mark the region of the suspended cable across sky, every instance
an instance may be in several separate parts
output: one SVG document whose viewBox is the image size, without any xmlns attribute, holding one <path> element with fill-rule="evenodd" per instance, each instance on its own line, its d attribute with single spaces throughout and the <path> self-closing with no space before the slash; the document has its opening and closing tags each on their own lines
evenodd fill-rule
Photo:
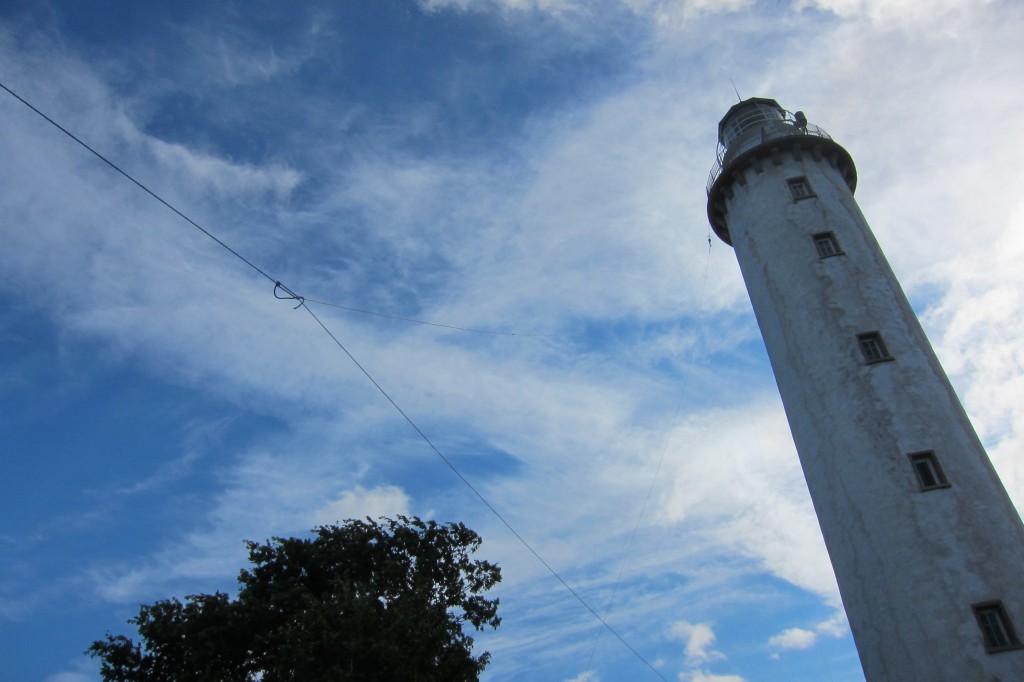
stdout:
<svg viewBox="0 0 1024 682">
<path fill-rule="evenodd" d="M 5 85 L 0 81 L 0 88 L 9 94 L 100 160 L 252 269 L 274 284 L 274 296 L 279 299 L 297 301 L 295 308 L 304 308 L 336 345 L 340 348 L 392 406 L 437 455 L 470 490 L 559 583 L 642 663 L 659 678 L 667 682 L 666 678 L 596 611 L 526 540 L 436 446 L 425 433 L 358 361 L 338 338 L 309 307 L 307 303 L 317 303 L 350 311 L 468 332 L 517 336 L 540 336 L 491 331 L 457 327 L 407 318 L 401 318 L 309 299 L 298 294 L 248 259 L 88 144 Z M 278 295 L 278 290 L 283 291 L 286 295 Z"/>
</svg>

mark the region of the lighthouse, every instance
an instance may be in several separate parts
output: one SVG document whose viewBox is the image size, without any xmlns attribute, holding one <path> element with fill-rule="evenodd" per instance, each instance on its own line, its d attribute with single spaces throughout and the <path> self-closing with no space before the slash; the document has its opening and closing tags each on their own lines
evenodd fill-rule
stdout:
<svg viewBox="0 0 1024 682">
<path fill-rule="evenodd" d="M 732 106 L 718 125 L 718 157 L 707 184 L 709 222 L 720 239 L 733 246 L 771 363 L 803 471 L 867 682 L 1008 682 L 1024 680 L 1024 527 L 909 303 L 854 198 L 858 175 L 851 155 L 799 111 L 792 115 L 772 99 L 751 98 Z"/>
</svg>

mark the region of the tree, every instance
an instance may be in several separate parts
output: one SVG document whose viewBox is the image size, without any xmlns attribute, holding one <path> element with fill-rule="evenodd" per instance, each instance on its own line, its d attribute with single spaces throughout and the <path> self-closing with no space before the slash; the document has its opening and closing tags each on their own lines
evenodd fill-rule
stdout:
<svg viewBox="0 0 1024 682">
<path fill-rule="evenodd" d="M 93 642 L 87 653 L 102 660 L 102 676 L 107 682 L 290 681 L 376 681 L 395 680 L 427 682 L 476 680 L 490 659 L 489 653 L 472 656 L 473 639 L 462 631 L 467 622 L 478 630 L 499 625 L 498 599 L 489 600 L 480 595 L 501 580 L 499 566 L 470 558 L 482 542 L 478 535 L 459 522 L 444 525 L 399 515 L 398 519 L 350 520 L 341 525 L 317 527 L 312 538 L 275 538 L 265 544 L 246 541 L 252 568 L 240 570 L 237 599 L 223 593 L 188 595 L 183 603 L 174 598 L 140 606 L 139 614 L 128 622 L 138 627 L 141 645 L 120 634 Z"/>
</svg>

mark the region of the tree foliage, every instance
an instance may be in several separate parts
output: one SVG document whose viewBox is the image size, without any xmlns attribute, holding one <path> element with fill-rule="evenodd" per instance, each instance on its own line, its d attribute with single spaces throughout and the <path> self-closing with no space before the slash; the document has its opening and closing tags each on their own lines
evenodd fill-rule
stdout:
<svg viewBox="0 0 1024 682">
<path fill-rule="evenodd" d="M 119 634 L 94 642 L 86 652 L 101 659 L 103 679 L 109 682 L 278 681 L 358 680 L 363 681 L 405 680 L 423 682 L 476 680 L 489 661 L 489 653 L 472 656 L 473 639 L 462 630 L 467 622 L 477 630 L 500 625 L 497 599 L 489 600 L 480 595 L 500 581 L 500 568 L 488 562 L 470 559 L 481 543 L 479 536 L 461 523 L 440 524 L 402 516 L 397 519 L 351 520 L 339 525 L 317 527 L 312 538 L 276 538 L 264 544 L 247 541 L 251 568 L 240 571 L 237 599 L 222 593 L 187 596 L 184 603 L 172 598 L 141 606 L 139 614 L 128 622 L 138 627 L 141 644 Z"/>
</svg>

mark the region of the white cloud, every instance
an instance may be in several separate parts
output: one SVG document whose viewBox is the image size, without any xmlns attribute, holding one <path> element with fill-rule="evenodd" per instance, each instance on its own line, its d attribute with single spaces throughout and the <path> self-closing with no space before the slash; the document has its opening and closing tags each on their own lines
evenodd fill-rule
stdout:
<svg viewBox="0 0 1024 682">
<path fill-rule="evenodd" d="M 666 26 L 677 25 L 684 21 L 693 19 L 702 14 L 734 12 L 754 4 L 755 0 L 617 0 L 600 4 L 581 2 L 577 0 L 417 0 L 426 11 L 437 11 L 442 9 L 475 10 L 496 8 L 505 11 L 525 11 L 530 10 L 547 12 L 557 16 L 579 17 L 591 15 L 597 11 L 615 12 L 616 5 L 620 5 L 639 15 L 650 17 L 656 24 Z"/>
<path fill-rule="evenodd" d="M 815 632 L 800 628 L 794 627 L 782 631 L 778 634 L 772 636 L 769 640 L 770 645 L 777 648 L 787 650 L 802 650 L 812 647 L 815 643 L 817 636 Z"/>
<path fill-rule="evenodd" d="M 209 154 L 189 149 L 180 144 L 166 142 L 153 138 L 146 138 L 156 161 L 176 176 L 174 185 L 179 186 L 184 184 L 212 189 L 221 195 L 234 195 L 266 192 L 278 200 L 286 199 L 302 179 L 301 174 L 293 169 L 277 164 L 259 167 L 248 164 L 233 163 Z"/>
<path fill-rule="evenodd" d="M 725 659 L 725 655 L 714 649 L 715 636 L 710 623 L 691 623 L 682 619 L 670 625 L 668 631 L 670 637 L 681 640 L 685 642 L 684 657 L 684 665 L 691 666 L 710 661 Z"/>
<path fill-rule="evenodd" d="M 672 487 L 664 499 L 663 519 L 674 524 L 683 524 L 709 534 L 714 541 L 761 562 L 773 573 L 797 585 L 817 593 L 838 605 L 838 592 L 784 417 L 776 396 L 760 395 L 740 408 L 710 411 L 696 415 L 676 428 L 672 436 L 674 457 L 669 460 L 665 473 Z M 737 421 L 739 412 L 745 416 Z"/>
<path fill-rule="evenodd" d="M 594 671 L 586 671 L 572 678 L 565 680 L 565 682 L 600 682 L 600 679 Z"/>
<path fill-rule="evenodd" d="M 98 666 L 93 664 L 92 660 L 78 660 L 68 665 L 69 670 L 61 671 L 50 675 L 44 678 L 42 682 L 99 682 Z"/>
<path fill-rule="evenodd" d="M 44 682 L 95 682 L 99 679 L 98 676 L 75 672 L 61 672 L 49 676 L 45 678 Z"/>
<path fill-rule="evenodd" d="M 792 11 L 812 9 L 828 12 L 845 19 L 867 18 L 875 26 L 885 24 L 907 27 L 923 23 L 937 23 L 941 20 L 966 14 L 971 6 L 980 8 L 990 4 L 991 0 L 798 0 L 792 4 Z M 638 15 L 647 17 L 659 27 L 680 29 L 687 23 L 709 14 L 735 13 L 753 6 L 756 0 L 618 0 L 604 4 L 601 9 L 608 11 L 618 3 Z M 420 7 L 429 12 L 447 9 L 482 11 L 490 9 L 521 12 L 529 10 L 547 12 L 557 16 L 584 16 L 590 13 L 586 4 L 570 0 L 419 0 Z"/>
<path fill-rule="evenodd" d="M 686 22 L 695 19 L 703 14 L 735 12 L 751 6 L 756 0 L 623 0 L 623 4 L 639 14 L 649 16 L 660 28 L 679 28 Z"/>
<path fill-rule="evenodd" d="M 310 452 L 310 439 L 300 438 L 279 444 L 280 454 L 261 449 L 245 454 L 238 463 L 224 474 L 223 488 L 214 501 L 214 506 L 191 532 L 148 557 L 128 564 L 94 567 L 87 572 L 93 589 L 103 598 L 120 603 L 144 601 L 189 589 L 186 585 L 202 585 L 206 589 L 232 590 L 234 577 L 245 562 L 244 540 L 264 541 L 272 536 L 302 535 L 318 523 L 332 523 L 349 516 L 391 515 L 408 511 L 408 499 L 397 486 L 345 488 L 342 483 L 360 479 L 360 468 L 344 460 L 321 456 L 319 450 Z"/>
<path fill-rule="evenodd" d="M 820 634 L 835 637 L 841 637 L 846 635 L 849 631 L 849 625 L 844 611 L 839 610 L 830 618 L 815 625 L 815 631 Z"/>
<path fill-rule="evenodd" d="M 848 625 L 844 611 L 837 611 L 835 615 L 830 618 L 815 625 L 813 630 L 796 627 L 788 628 L 769 638 L 769 645 L 778 650 L 803 650 L 811 648 L 817 643 L 819 635 L 834 637 L 842 637 L 848 633 Z M 778 651 L 770 655 L 774 660 L 779 658 Z"/>
<path fill-rule="evenodd" d="M 744 677 L 737 675 L 718 675 L 701 670 L 685 671 L 679 675 L 680 682 L 746 682 Z"/>
<path fill-rule="evenodd" d="M 681 682 L 745 682 L 744 677 L 733 675 L 718 675 L 707 671 L 699 666 L 714 661 L 726 659 L 725 655 L 714 649 L 715 636 L 710 623 L 693 623 L 682 620 L 673 623 L 669 628 L 668 633 L 670 638 L 682 640 L 686 643 L 683 664 L 684 669 L 679 673 L 678 678 Z"/>
<path fill-rule="evenodd" d="M 558 14 L 569 11 L 574 12 L 580 11 L 583 5 L 577 0 L 417 0 L 418 4 L 427 12 L 433 12 L 448 9 L 480 11 L 484 9 L 498 8 L 503 10 L 520 11 L 536 10 Z"/>
<path fill-rule="evenodd" d="M 362 487 L 342 491 L 338 497 L 317 510 L 314 514 L 313 523 L 317 525 L 336 523 L 349 519 L 374 518 L 385 516 L 392 518 L 409 514 L 409 498 L 402 489 L 395 486 L 382 486 L 368 490 Z"/>
<path fill-rule="evenodd" d="M 841 17 L 851 18 L 864 16 L 876 23 L 893 22 L 908 25 L 912 22 L 923 23 L 937 22 L 953 14 L 965 14 L 969 6 L 981 7 L 990 4 L 990 0 L 798 0 L 794 5 L 794 9 L 799 10 L 812 7 L 831 12 Z"/>
</svg>

